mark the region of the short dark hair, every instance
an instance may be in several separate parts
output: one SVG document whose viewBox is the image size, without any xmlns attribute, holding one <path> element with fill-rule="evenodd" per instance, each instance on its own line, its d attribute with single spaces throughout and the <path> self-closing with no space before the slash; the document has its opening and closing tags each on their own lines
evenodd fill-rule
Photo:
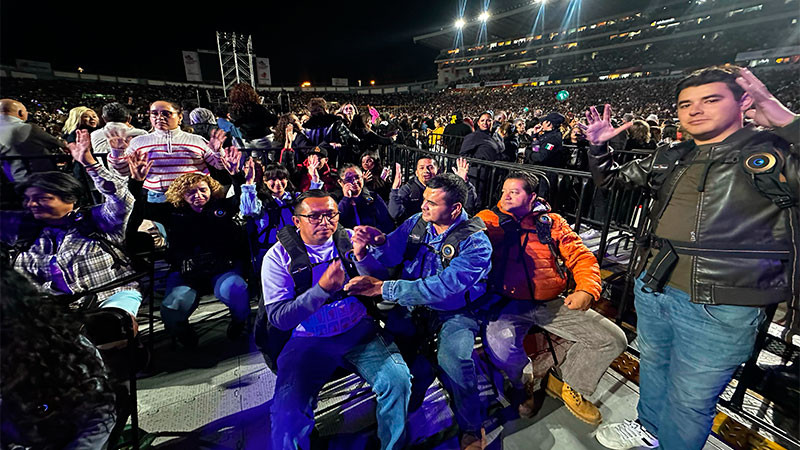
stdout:
<svg viewBox="0 0 800 450">
<path fill-rule="evenodd" d="M 351 163 L 346 163 L 343 165 L 338 169 L 338 173 L 339 179 L 344 179 L 345 173 L 347 169 L 355 169 L 359 171 L 359 172 L 363 174 L 364 170 L 359 166 L 355 164 Z"/>
<path fill-rule="evenodd" d="M 51 171 L 49 172 L 40 172 L 31 174 L 28 178 L 17 185 L 16 190 L 22 195 L 29 187 L 35 187 L 60 198 L 63 202 L 77 204 L 86 192 L 80 182 L 72 176 L 61 172 Z"/>
<path fill-rule="evenodd" d="M 421 160 L 425 159 L 429 159 L 433 161 L 437 168 L 439 167 L 439 164 L 437 160 L 432 156 L 423 154 L 423 155 L 417 157 L 414 168 L 416 169 L 417 164 L 418 165 Z"/>
<path fill-rule="evenodd" d="M 662 134 L 662 138 L 670 138 L 674 140 L 677 140 L 677 136 L 678 128 L 676 125 L 668 124 L 663 127 Z"/>
<path fill-rule="evenodd" d="M 535 193 L 537 191 L 539 183 L 538 177 L 534 175 L 520 171 L 516 171 L 511 173 L 505 178 L 504 182 L 510 179 L 521 180 L 524 184 L 523 188 L 528 195 Z"/>
<path fill-rule="evenodd" d="M 722 66 L 713 66 L 701 69 L 694 72 L 680 81 L 676 84 L 675 97 L 677 99 L 680 93 L 686 88 L 704 85 L 716 82 L 720 82 L 725 83 L 732 92 L 735 100 L 739 101 L 744 93 L 744 89 L 736 83 L 736 79 L 739 75 L 741 67 L 732 65 L 726 65 Z"/>
<path fill-rule="evenodd" d="M 327 197 L 333 199 L 333 196 L 329 192 L 319 189 L 312 189 L 302 193 L 299 197 L 297 197 L 293 211 L 293 215 L 298 215 L 299 209 L 307 198 L 325 198 Z"/>
<path fill-rule="evenodd" d="M 445 199 L 450 206 L 456 203 L 460 203 L 465 208 L 468 194 L 468 188 L 463 179 L 456 175 L 451 173 L 445 173 L 436 176 L 429 181 L 426 187 L 432 189 L 442 189 L 445 193 Z"/>
<path fill-rule="evenodd" d="M 272 163 L 268 165 L 263 169 L 263 173 L 261 179 L 263 185 L 263 180 L 279 179 L 283 180 L 287 180 L 286 191 L 294 191 L 295 187 L 290 179 L 290 175 L 288 171 L 284 166 L 277 164 Z M 263 193 L 269 193 L 265 186 L 263 186 Z"/>
<path fill-rule="evenodd" d="M 130 118 L 130 113 L 127 108 L 120 103 L 114 102 L 104 105 L 102 109 L 102 116 L 105 122 L 127 122 Z"/>
<path fill-rule="evenodd" d="M 148 105 L 148 113 L 153 103 L 160 102 L 164 102 L 169 104 L 171 108 L 175 110 L 178 115 L 182 114 L 183 110 L 180 104 L 174 101 L 166 100 L 162 99 L 160 100 L 156 100 L 152 102 Z"/>
</svg>

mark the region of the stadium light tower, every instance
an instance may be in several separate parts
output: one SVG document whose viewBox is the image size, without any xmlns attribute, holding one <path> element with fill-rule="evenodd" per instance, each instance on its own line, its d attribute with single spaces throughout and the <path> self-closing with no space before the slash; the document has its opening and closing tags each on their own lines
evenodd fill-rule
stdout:
<svg viewBox="0 0 800 450">
<path fill-rule="evenodd" d="M 456 29 L 461 29 L 464 27 L 465 23 L 464 19 L 462 18 L 460 18 L 456 20 L 454 25 Z"/>
<path fill-rule="evenodd" d="M 229 90 L 235 83 L 247 83 L 254 87 L 256 86 L 256 79 L 254 75 L 253 62 L 255 56 L 253 50 L 251 35 L 237 35 L 236 33 L 216 32 L 218 52 L 222 77 L 222 88 L 226 97 Z"/>
<path fill-rule="evenodd" d="M 490 15 L 488 11 L 484 11 L 479 15 L 478 19 L 482 22 L 485 22 L 489 20 Z"/>
</svg>

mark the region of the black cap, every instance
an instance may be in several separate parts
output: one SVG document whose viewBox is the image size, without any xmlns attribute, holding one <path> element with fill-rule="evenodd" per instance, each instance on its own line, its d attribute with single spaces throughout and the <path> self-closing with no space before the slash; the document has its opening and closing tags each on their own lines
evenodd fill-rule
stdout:
<svg viewBox="0 0 800 450">
<path fill-rule="evenodd" d="M 552 123 L 556 127 L 560 125 L 565 122 L 565 117 L 559 113 L 554 111 L 539 119 L 541 122 L 548 121 Z"/>
</svg>

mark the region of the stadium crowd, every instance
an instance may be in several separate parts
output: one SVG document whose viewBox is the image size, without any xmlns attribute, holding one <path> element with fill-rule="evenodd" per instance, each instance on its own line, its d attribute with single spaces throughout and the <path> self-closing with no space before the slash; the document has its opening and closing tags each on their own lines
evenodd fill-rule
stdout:
<svg viewBox="0 0 800 450">
<path fill-rule="evenodd" d="M 783 226 L 786 213 L 797 215 L 796 194 L 774 191 L 776 177 L 753 176 L 754 190 L 736 164 L 710 161 L 725 144 L 741 152 L 781 152 L 781 167 L 796 184 L 798 163 L 798 82 L 769 71 L 762 74 L 766 87 L 748 71 L 726 67 L 693 73 L 676 86 L 676 80 L 636 80 L 571 87 L 568 101 L 554 100 L 561 87 L 489 89 L 385 96 L 338 96 L 335 106 L 319 96 L 295 95 L 291 110 L 278 115 L 250 85 L 234 85 L 225 103 L 212 110 L 191 103 L 195 93 L 184 88 L 96 85 L 104 97 L 76 98 L 75 84 L 16 80 L 3 86 L 5 99 L 0 100 L 0 149 L 3 158 L 2 283 L 26 294 L 2 307 L 3 438 L 30 447 L 99 448 L 125 422 L 118 392 L 126 377 L 112 362 L 127 343 L 110 324 L 125 321 L 134 331 L 144 288 L 135 275 L 140 252 L 163 239 L 169 268 L 159 314 L 168 334 L 187 349 L 199 345 L 190 319 L 202 295 L 213 295 L 231 310 L 227 336 L 234 341 L 248 334 L 251 292 L 260 292 L 253 335 L 268 367 L 277 374 L 270 429 L 273 448 L 310 448 L 316 396 L 338 367 L 346 367 L 364 377 L 376 395 L 377 434 L 383 448 L 404 448 L 408 413 L 419 408 L 435 376 L 451 395 L 461 448 L 484 448 L 487 412 L 479 397 L 477 368 L 472 356 L 476 336 L 481 335 L 491 361 L 510 381 L 507 393 L 523 418 L 536 415 L 535 387 L 522 341 L 533 324 L 575 343 L 562 361 L 547 374 L 542 386 L 582 421 L 596 426 L 603 420 L 599 408 L 588 400 L 606 369 L 628 344 L 622 329 L 590 307 L 600 299 L 601 281 L 597 260 L 563 216 L 576 214 L 548 171 L 546 192 L 526 165 L 506 172 L 498 186 L 491 186 L 484 161 L 592 171 L 598 189 L 644 187 L 662 191 L 667 176 L 652 167 L 674 167 L 661 159 L 695 150 L 705 156 L 680 161 L 689 181 L 679 183 L 674 202 L 666 202 L 644 260 L 670 261 L 662 249 L 687 244 L 686 211 L 712 197 L 708 212 L 743 197 L 751 210 L 747 231 L 767 240 L 778 258 L 746 259 L 750 237 L 736 226 L 723 232 L 742 246 L 728 252 L 740 259 L 737 269 L 708 256 L 699 276 L 680 259 L 672 278 L 653 262 L 637 281 L 642 386 L 638 420 L 608 425 L 598 430 L 598 440 L 611 449 L 639 445 L 669 449 L 701 449 L 710 430 L 717 398 L 739 364 L 747 359 L 766 306 L 793 298 L 788 250 L 797 251 Z M 450 170 L 428 153 L 417 155 L 411 167 L 383 165 L 380 158 L 400 145 L 459 156 Z M 700 321 L 693 308 L 706 308 L 705 322 L 696 329 L 665 330 L 662 317 L 684 314 Z M 615 165 L 607 147 L 650 150 L 643 159 Z M 681 347 L 702 353 L 705 365 L 693 371 L 662 356 L 686 357 Z M 40 336 L 22 342 L 11 333 L 30 328 L 54 330 L 49 340 Z M 69 307 L 93 319 L 83 331 L 69 324 Z M 662 313 L 672 298 L 681 299 L 685 310 Z M 47 295 L 47 308 L 37 307 L 36 295 Z M 728 293 L 727 300 L 711 291 L 712 284 Z M 773 269 L 759 277 L 766 260 Z M 703 304 L 688 302 L 689 291 Z M 718 234 L 724 225 L 709 220 Z"/>
</svg>

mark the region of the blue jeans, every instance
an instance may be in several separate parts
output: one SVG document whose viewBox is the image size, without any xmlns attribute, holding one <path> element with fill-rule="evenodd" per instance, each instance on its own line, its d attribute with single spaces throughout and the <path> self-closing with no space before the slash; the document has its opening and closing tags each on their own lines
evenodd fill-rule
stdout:
<svg viewBox="0 0 800 450">
<path fill-rule="evenodd" d="M 640 358 L 640 397 L 637 410 L 639 420 L 646 429 L 658 437 L 661 449 L 674 450 L 703 449 L 715 415 L 718 398 L 731 379 L 735 370 L 751 356 L 758 329 L 765 317 L 764 308 L 732 305 L 704 305 L 690 302 L 690 295 L 667 285 L 662 293 L 642 291 L 644 283 L 637 278 L 634 288 Z"/>
<path fill-rule="evenodd" d="M 338 367 L 354 368 L 356 372 L 370 384 L 377 398 L 377 432 L 383 450 L 404 448 L 408 405 L 411 387 L 411 375 L 396 346 L 383 338 L 379 329 L 371 319 L 364 319 L 351 329 L 339 335 L 328 337 L 291 337 L 279 356 L 275 392 L 270 410 L 273 449 L 310 449 L 310 435 L 314 425 L 314 410 L 319 392 Z"/>
<path fill-rule="evenodd" d="M 170 330 L 179 322 L 187 320 L 196 309 L 199 301 L 198 291 L 183 279 L 179 272 L 173 272 L 167 276 L 165 296 L 161 303 L 161 316 L 166 328 Z M 245 321 L 250 311 L 249 296 L 246 282 L 237 271 L 233 270 L 212 277 L 211 284 L 216 297 L 230 308 L 234 320 Z"/>
</svg>

